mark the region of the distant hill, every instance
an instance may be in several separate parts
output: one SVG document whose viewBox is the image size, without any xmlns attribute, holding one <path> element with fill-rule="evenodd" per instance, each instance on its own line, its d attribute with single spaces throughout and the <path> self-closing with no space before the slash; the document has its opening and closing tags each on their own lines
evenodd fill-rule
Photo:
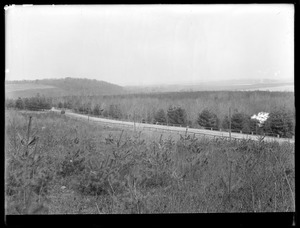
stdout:
<svg viewBox="0 0 300 228">
<path fill-rule="evenodd" d="M 49 97 L 70 96 L 70 95 L 83 96 L 113 95 L 126 93 L 123 87 L 117 85 L 102 81 L 88 79 L 68 78 L 61 79 L 50 79 L 34 80 L 12 81 L 5 81 L 5 93 L 7 98 L 29 97 L 34 96 L 38 93 Z"/>
<path fill-rule="evenodd" d="M 147 93 L 168 92 L 180 92 L 203 91 L 244 91 L 259 90 L 268 91 L 266 90 L 273 91 L 294 91 L 294 82 L 281 81 L 277 80 L 263 79 L 261 80 L 231 80 L 199 82 L 190 83 L 172 84 L 167 84 L 143 86 L 129 86 L 123 87 L 130 93 Z"/>
</svg>

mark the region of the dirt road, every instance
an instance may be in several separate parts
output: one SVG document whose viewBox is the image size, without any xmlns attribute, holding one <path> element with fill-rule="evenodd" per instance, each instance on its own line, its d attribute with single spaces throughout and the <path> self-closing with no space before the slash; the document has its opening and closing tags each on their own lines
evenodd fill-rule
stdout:
<svg viewBox="0 0 300 228">
<path fill-rule="evenodd" d="M 134 124 L 137 129 L 151 130 L 155 130 L 180 132 L 185 133 L 185 132 L 199 134 L 214 137 L 219 137 L 228 138 L 230 133 L 226 132 L 218 131 L 214 131 L 202 129 L 179 127 L 160 125 L 142 123 L 138 123 L 108 119 L 95 117 L 91 117 L 87 115 L 79 114 L 71 112 L 67 110 L 64 114 L 70 117 L 83 119 L 95 122 L 100 122 L 108 124 L 121 126 L 126 127 L 130 127 L 134 128 Z M 231 133 L 231 137 L 237 139 L 246 139 L 257 140 L 258 136 L 247 134 L 235 133 Z M 280 138 L 266 136 L 263 141 L 277 141 L 281 143 L 284 142 L 289 142 L 294 143 L 294 139 Z M 61 113 L 60 112 L 61 110 L 54 109 L 52 111 Z"/>
</svg>

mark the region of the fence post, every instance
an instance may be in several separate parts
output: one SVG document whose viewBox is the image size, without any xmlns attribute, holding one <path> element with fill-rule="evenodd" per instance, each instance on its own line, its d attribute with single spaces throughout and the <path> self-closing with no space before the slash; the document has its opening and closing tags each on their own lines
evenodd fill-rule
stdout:
<svg viewBox="0 0 300 228">
<path fill-rule="evenodd" d="M 231 140 L 231 107 L 229 107 L 229 137 Z"/>
<path fill-rule="evenodd" d="M 134 133 L 136 130 L 136 126 L 135 121 L 136 123 L 135 118 L 135 110 L 134 112 Z"/>
<path fill-rule="evenodd" d="M 277 136 L 278 139 L 280 137 L 278 133 Z"/>
<path fill-rule="evenodd" d="M 27 142 L 27 147 L 28 147 L 30 135 L 31 126 L 32 116 L 29 116 L 29 120 L 27 134 L 27 141 L 26 144 Z"/>
</svg>

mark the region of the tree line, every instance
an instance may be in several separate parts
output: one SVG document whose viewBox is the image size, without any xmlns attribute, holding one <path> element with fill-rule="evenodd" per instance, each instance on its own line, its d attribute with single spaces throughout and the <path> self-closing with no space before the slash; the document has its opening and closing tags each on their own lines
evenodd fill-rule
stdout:
<svg viewBox="0 0 300 228">
<path fill-rule="evenodd" d="M 295 119 L 295 115 L 293 107 L 293 96 L 289 93 L 257 91 L 250 92 L 210 92 L 186 93 L 187 98 L 181 97 L 176 92 L 173 98 L 168 95 L 173 93 L 167 93 L 166 97 L 160 97 L 160 99 L 154 96 L 162 96 L 162 94 L 145 96 L 144 93 L 141 97 L 132 95 L 124 96 L 69 96 L 58 98 L 47 98 L 38 95 L 31 98 L 13 100 L 7 99 L 6 106 L 19 109 L 38 110 L 54 107 L 62 109 L 71 109 L 75 112 L 85 114 L 110 118 L 141 122 L 166 124 L 206 128 L 217 130 L 218 129 L 226 130 L 229 129 L 229 117 L 228 108 L 232 106 L 231 125 L 232 131 L 250 133 L 270 133 L 279 135 L 282 137 L 291 137 L 294 133 Z M 257 120 L 251 119 L 252 115 L 261 111 L 267 112 L 271 115 L 262 126 L 258 126 Z"/>
<path fill-rule="evenodd" d="M 29 110 L 33 111 L 46 110 L 51 109 L 52 105 L 52 100 L 51 98 L 47 98 L 44 96 L 40 96 L 38 93 L 35 97 L 25 98 L 22 99 L 20 96 L 17 100 L 11 99 L 6 99 L 6 107 L 9 108 L 15 108 L 21 110 Z"/>
</svg>

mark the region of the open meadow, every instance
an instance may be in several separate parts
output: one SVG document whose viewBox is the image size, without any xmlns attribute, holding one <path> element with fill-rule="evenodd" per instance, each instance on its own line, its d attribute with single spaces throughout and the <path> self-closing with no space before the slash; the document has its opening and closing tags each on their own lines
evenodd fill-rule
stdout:
<svg viewBox="0 0 300 228">
<path fill-rule="evenodd" d="M 5 206 L 6 214 L 117 214 L 168 213 L 247 212 L 295 212 L 295 180 L 294 143 L 284 143 L 242 140 L 238 141 L 218 139 L 197 138 L 190 135 L 150 132 L 135 132 L 131 129 L 113 128 L 89 122 L 71 119 L 64 115 L 52 112 L 42 113 L 5 110 Z"/>
</svg>

